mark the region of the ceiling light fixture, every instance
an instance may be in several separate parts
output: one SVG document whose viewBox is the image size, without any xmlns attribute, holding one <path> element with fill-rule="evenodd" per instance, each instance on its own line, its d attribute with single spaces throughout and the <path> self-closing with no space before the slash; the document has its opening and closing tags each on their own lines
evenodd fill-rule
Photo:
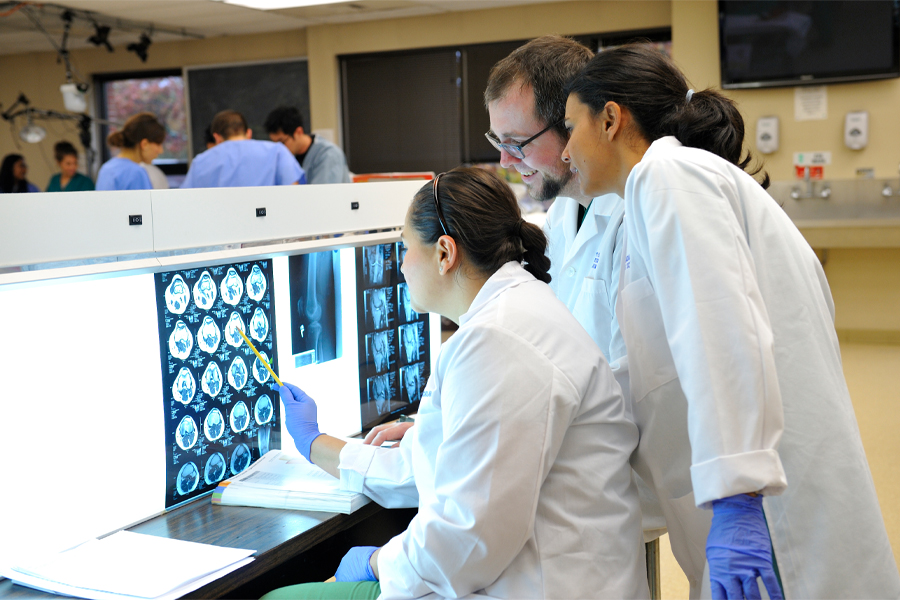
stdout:
<svg viewBox="0 0 900 600">
<path fill-rule="evenodd" d="M 348 1 L 349 0 L 221 0 L 227 4 L 238 5 L 259 10 L 274 10 L 332 4 Z"/>
<path fill-rule="evenodd" d="M 139 42 L 132 43 L 127 46 L 127 50 L 135 53 L 140 58 L 142 62 L 146 62 L 148 55 L 147 51 L 152 42 L 152 41 L 147 33 L 142 33 Z"/>
<path fill-rule="evenodd" d="M 95 22 L 94 24 L 95 34 L 86 40 L 90 43 L 96 46 L 105 46 L 109 52 L 115 51 L 108 40 L 111 29 L 110 26 L 101 25 Z"/>
</svg>

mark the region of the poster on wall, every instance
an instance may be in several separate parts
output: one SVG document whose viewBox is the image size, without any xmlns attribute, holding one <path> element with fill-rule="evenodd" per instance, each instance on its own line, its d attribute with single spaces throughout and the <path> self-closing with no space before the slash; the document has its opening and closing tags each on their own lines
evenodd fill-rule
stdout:
<svg viewBox="0 0 900 600">
<path fill-rule="evenodd" d="M 412 412 L 416 409 L 430 370 L 429 323 L 427 314 L 420 314 L 412 310 L 407 285 L 400 269 L 404 253 L 402 242 L 357 248 L 357 279 L 358 337 L 360 365 L 361 428 L 366 429 L 402 414 Z"/>
<path fill-rule="evenodd" d="M 339 358 L 343 352 L 340 346 L 341 337 L 340 294 L 340 266 L 339 251 L 328 251 L 288 257 L 290 288 L 292 353 L 295 368 L 322 363 Z"/>
<path fill-rule="evenodd" d="M 219 481 L 240 473 L 269 450 L 280 448 L 280 402 L 270 385 L 271 374 L 247 346 L 239 332 L 243 332 L 277 373 L 271 260 L 255 261 L 159 273 L 154 276 L 159 328 L 166 435 L 166 509 L 214 489 Z"/>
</svg>

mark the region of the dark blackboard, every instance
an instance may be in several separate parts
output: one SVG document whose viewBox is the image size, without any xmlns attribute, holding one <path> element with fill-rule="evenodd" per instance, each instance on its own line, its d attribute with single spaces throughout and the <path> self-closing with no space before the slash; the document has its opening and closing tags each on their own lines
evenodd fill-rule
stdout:
<svg viewBox="0 0 900 600">
<path fill-rule="evenodd" d="M 204 132 L 215 114 L 222 110 L 231 109 L 241 112 L 247 120 L 255 139 L 269 140 L 263 124 L 269 112 L 280 105 L 296 106 L 303 116 L 305 130 L 310 131 L 308 63 L 304 60 L 298 60 L 186 69 L 191 127 L 191 157 L 205 150 Z"/>
</svg>

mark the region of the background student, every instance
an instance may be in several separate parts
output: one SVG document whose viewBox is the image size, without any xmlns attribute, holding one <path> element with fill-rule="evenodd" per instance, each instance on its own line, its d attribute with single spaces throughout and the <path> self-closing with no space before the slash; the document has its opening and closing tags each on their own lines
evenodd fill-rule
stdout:
<svg viewBox="0 0 900 600">
<path fill-rule="evenodd" d="M 297 108 L 286 106 L 282 106 L 273 110 L 267 117 L 264 125 L 270 138 L 274 142 L 283 143 L 296 158 L 306 173 L 308 184 L 349 183 L 351 179 L 344 154 L 341 149 L 334 144 L 315 134 L 308 134 L 304 131 L 302 116 Z"/>
<path fill-rule="evenodd" d="M 843 374 L 830 292 L 819 260 L 783 210 L 746 171 L 750 158 L 742 156 L 744 121 L 732 102 L 713 90 L 693 92 L 678 67 L 651 46 L 627 45 L 595 55 L 570 86 L 565 123 L 571 134 L 564 153 L 585 194 L 618 193 L 625 201 L 625 236 L 617 315 L 626 345 L 635 418 L 642 433 L 633 465 L 661 500 L 671 538 L 705 546 L 713 598 L 759 598 L 755 579 L 761 575 L 771 597 L 781 597 L 777 572 L 787 598 L 896 598 L 900 593 L 900 577 L 891 551 Z M 712 520 L 697 518 L 699 508 L 712 508 Z"/>
<path fill-rule="evenodd" d="M 146 170 L 139 163 L 150 163 L 163 152 L 163 145 L 166 135 L 165 128 L 152 113 L 144 112 L 130 117 L 121 129 L 110 134 L 106 140 L 110 147 L 122 149 L 117 156 L 104 163 L 99 172 L 96 186 L 96 190 L 121 190 L 152 189 L 152 185 Z"/>
<path fill-rule="evenodd" d="M 252 139 L 252 132 L 242 114 L 233 110 L 224 110 L 215 115 L 210 126 L 216 145 L 194 157 L 181 188 L 205 188 L 285 185 L 306 183 L 306 175 L 293 156 L 282 144 Z"/>
<path fill-rule="evenodd" d="M 94 182 L 87 176 L 78 172 L 78 152 L 74 145 L 67 141 L 60 141 L 54 145 L 54 157 L 60 169 L 60 173 L 53 175 L 47 185 L 46 192 L 77 191 L 91 191 L 95 189 Z"/>
<path fill-rule="evenodd" d="M 546 241 L 539 228 L 522 220 L 514 194 L 500 177 L 479 169 L 454 169 L 424 186 L 414 198 L 401 236 L 407 249 L 402 267 L 415 311 L 438 313 L 460 324 L 457 333 L 445 344 L 422 397 L 416 425 L 395 450 L 345 442 L 318 432 L 315 403 L 294 385 L 280 388 L 286 411 L 285 422 L 299 450 L 316 464 L 341 479 L 342 487 L 363 492 L 385 506 L 419 506 L 407 530 L 382 547 L 355 547 L 345 556 L 335 576 L 339 582 L 373 581 L 367 586 L 348 584 L 331 592 L 347 598 L 352 593 L 414 598 L 434 593 L 442 597 L 461 597 L 475 593 L 512 598 L 640 598 L 648 595 L 637 495 L 628 461 L 638 435 L 602 353 L 547 285 Z M 401 470 L 416 483 L 413 496 L 390 484 Z M 290 587 L 267 594 L 266 599 L 295 597 L 309 590 Z"/>
<path fill-rule="evenodd" d="M 22 155 L 16 154 L 10 154 L 3 158 L 2 166 L 0 164 L 0 193 L 16 193 L 39 192 L 40 190 L 26 179 L 27 173 L 27 165 Z"/>
</svg>

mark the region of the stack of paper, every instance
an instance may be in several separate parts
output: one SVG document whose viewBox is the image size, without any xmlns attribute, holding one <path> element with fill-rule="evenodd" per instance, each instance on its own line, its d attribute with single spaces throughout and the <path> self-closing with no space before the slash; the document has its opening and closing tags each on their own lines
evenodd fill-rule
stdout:
<svg viewBox="0 0 900 600">
<path fill-rule="evenodd" d="M 254 550 L 227 548 L 123 531 L 101 539 L 93 539 L 67 551 L 23 560 L 14 566 L 0 568 L 0 573 L 18 584 L 50 592 L 98 600 L 127 597 L 165 600 L 177 598 L 251 562 Z"/>
<path fill-rule="evenodd" d="M 222 482 L 214 492 L 212 500 L 214 504 L 331 512 L 348 514 L 371 501 L 364 494 L 340 489 L 340 481 L 308 461 L 296 451 L 271 450 L 245 471 L 230 479 Z"/>
</svg>

